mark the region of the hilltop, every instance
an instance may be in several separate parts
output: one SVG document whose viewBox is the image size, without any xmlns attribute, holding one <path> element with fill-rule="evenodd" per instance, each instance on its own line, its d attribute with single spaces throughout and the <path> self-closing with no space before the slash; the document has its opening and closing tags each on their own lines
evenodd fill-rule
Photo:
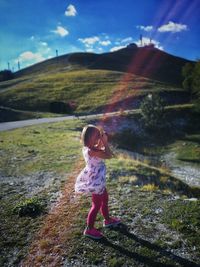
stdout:
<svg viewBox="0 0 200 267">
<path fill-rule="evenodd" d="M 190 95 L 181 88 L 181 69 L 189 61 L 185 59 L 173 56 L 151 46 L 142 47 L 140 48 L 133 44 L 117 51 L 102 54 L 86 53 L 72 53 L 47 60 L 21 70 L 15 73 L 15 79 L 0 83 L 0 105 L 7 108 L 11 108 L 12 112 L 8 113 L 8 109 L 0 109 L 1 115 L 3 121 L 16 119 L 20 119 L 20 115 L 14 117 L 13 112 L 18 114 L 22 111 L 41 112 L 50 112 L 52 103 L 55 102 L 65 102 L 69 107 L 69 111 L 79 114 L 92 113 L 137 108 L 142 99 L 146 94 L 158 91 L 168 104 L 173 104 L 188 103 Z M 23 113 L 23 120 L 27 115 L 27 118 L 41 116 L 36 114 Z M 12 114 L 11 119 L 10 116 L 4 114 Z"/>
<path fill-rule="evenodd" d="M 53 58 L 45 61 L 26 68 L 15 73 L 16 77 L 21 77 L 25 75 L 35 74 L 41 72 L 47 72 L 55 70 L 63 69 L 67 70 L 80 68 L 97 69 L 117 71 L 130 73 L 141 76 L 149 78 L 163 82 L 180 85 L 181 81 L 182 81 L 181 72 L 182 67 L 187 63 L 192 61 L 187 60 L 183 58 L 177 57 L 160 50 L 151 45 L 146 46 L 142 47 L 138 47 L 134 44 L 130 44 L 125 48 L 123 48 L 114 52 L 110 52 L 101 54 L 89 53 L 81 52 L 83 53 L 72 53 Z"/>
</svg>

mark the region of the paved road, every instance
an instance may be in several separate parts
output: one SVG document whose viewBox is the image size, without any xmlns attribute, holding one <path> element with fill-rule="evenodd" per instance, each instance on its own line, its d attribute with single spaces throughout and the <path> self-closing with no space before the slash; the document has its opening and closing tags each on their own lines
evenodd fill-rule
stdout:
<svg viewBox="0 0 200 267">
<path fill-rule="evenodd" d="M 96 114 L 92 115 L 78 116 L 67 116 L 61 117 L 47 118 L 43 118 L 26 120 L 10 122 L 6 122 L 0 123 L 0 131 L 5 131 L 28 126 L 46 123 L 57 122 L 72 119 L 78 118 L 83 119 L 87 119 L 85 118 L 92 119 L 106 117 L 114 116 L 119 115 L 121 114 L 120 110 L 119 112 L 115 112 Z M 124 109 L 123 114 L 137 114 L 141 112 L 141 109 L 132 109 L 130 110 L 125 110 Z M 166 106 L 165 109 L 171 109 L 175 107 L 176 107 L 176 105 L 172 105 L 170 106 Z M 194 105 L 192 104 L 188 104 L 189 107 L 191 107 Z M 183 109 L 184 107 L 186 105 L 183 105 Z"/>
<path fill-rule="evenodd" d="M 73 116 L 66 116 L 68 117 L 64 117 L 48 118 L 42 118 L 36 119 L 24 120 L 20 121 L 6 122 L 0 123 L 0 131 L 5 131 L 14 129 L 19 128 L 20 128 L 33 125 L 45 123 L 54 122 L 66 120 L 72 119 L 75 117 Z"/>
<path fill-rule="evenodd" d="M 73 119 L 79 118 L 82 119 L 92 119 L 106 117 L 115 116 L 120 114 L 120 112 L 111 112 L 109 113 L 105 113 L 83 116 L 68 116 L 60 117 L 48 118 L 44 118 L 25 120 L 18 121 L 6 122 L 0 123 L 0 131 L 5 131 L 24 127 L 29 126 L 46 123 L 56 122 Z M 124 111 L 124 113 L 129 114 L 135 114 L 141 111 L 138 109 L 134 110 L 128 110 Z"/>
<path fill-rule="evenodd" d="M 119 112 L 112 112 L 110 113 L 89 115 L 85 116 L 68 116 L 60 117 L 48 118 L 44 118 L 25 120 L 9 122 L 6 122 L 0 123 L 0 131 L 5 131 L 24 127 L 29 126 L 46 123 L 56 122 L 73 119 L 77 118 L 84 119 L 88 119 L 101 118 L 105 116 L 107 117 L 109 116 L 113 116 L 118 115 L 121 113 Z M 130 114 L 137 113 L 139 112 L 138 108 L 137 110 L 128 110 L 124 111 L 124 113 L 128 113 Z"/>
</svg>

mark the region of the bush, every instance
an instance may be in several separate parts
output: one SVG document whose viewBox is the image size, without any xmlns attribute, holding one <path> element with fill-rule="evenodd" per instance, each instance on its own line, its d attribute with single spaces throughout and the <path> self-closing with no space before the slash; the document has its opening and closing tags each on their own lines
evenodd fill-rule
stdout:
<svg viewBox="0 0 200 267">
<path fill-rule="evenodd" d="M 3 70 L 5 71 L 0 71 L 0 82 L 10 80 L 14 78 L 14 74 L 9 70 Z"/>
<path fill-rule="evenodd" d="M 146 96 L 142 102 L 140 107 L 141 109 L 141 113 L 145 128 L 146 128 L 149 130 L 157 130 L 163 128 L 165 125 L 164 119 L 165 119 L 164 103 L 162 99 L 160 98 L 158 94 L 150 94 Z"/>
<path fill-rule="evenodd" d="M 164 101 L 160 98 L 158 94 L 148 94 L 150 95 L 146 96 L 142 102 L 140 107 L 141 109 L 142 118 L 144 123 L 145 128 L 146 128 L 149 130 L 157 130 L 161 129 L 165 127 L 165 121 L 164 123 L 165 116 L 164 105 Z"/>
<path fill-rule="evenodd" d="M 183 84 L 183 88 L 189 90 L 191 93 L 193 97 L 194 102 L 197 109 L 200 110 L 200 60 L 194 64 L 188 63 L 184 66 L 182 70 L 182 74 L 184 78 Z"/>
<path fill-rule="evenodd" d="M 26 199 L 18 203 L 13 209 L 13 213 L 18 214 L 20 216 L 35 216 L 41 214 L 44 210 L 44 204 L 37 198 L 29 198 L 31 199 Z"/>
<path fill-rule="evenodd" d="M 53 101 L 55 102 L 51 102 L 50 105 L 50 112 L 55 113 L 61 113 L 65 114 L 63 113 L 71 114 L 73 111 L 75 107 L 70 103 L 61 102 L 57 101 Z"/>
<path fill-rule="evenodd" d="M 182 75 L 184 79 L 182 84 L 184 89 L 191 91 L 193 91 L 193 85 L 194 75 L 195 65 L 197 64 L 187 63 L 183 66 L 182 71 Z"/>
</svg>

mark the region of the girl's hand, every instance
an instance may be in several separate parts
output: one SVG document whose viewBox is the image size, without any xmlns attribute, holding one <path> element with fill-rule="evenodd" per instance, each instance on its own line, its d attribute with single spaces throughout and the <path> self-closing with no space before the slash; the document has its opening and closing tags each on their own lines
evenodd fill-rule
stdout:
<svg viewBox="0 0 200 267">
<path fill-rule="evenodd" d="M 108 142 L 108 137 L 105 131 L 104 130 L 101 134 L 101 139 L 104 145 L 106 145 Z"/>
</svg>

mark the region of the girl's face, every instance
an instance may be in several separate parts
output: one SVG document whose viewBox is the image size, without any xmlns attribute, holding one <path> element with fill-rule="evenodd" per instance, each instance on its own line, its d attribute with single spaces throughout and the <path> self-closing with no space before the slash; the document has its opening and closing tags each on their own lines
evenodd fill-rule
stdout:
<svg viewBox="0 0 200 267">
<path fill-rule="evenodd" d="M 90 147 L 97 147 L 99 143 L 100 139 L 100 133 L 97 128 L 97 132 L 96 130 L 92 135 L 90 139 Z"/>
<path fill-rule="evenodd" d="M 104 149 L 106 144 L 107 144 L 108 140 L 107 134 L 103 131 L 104 132 L 100 132 L 100 136 L 99 137 L 96 145 L 94 146 L 97 147 L 99 149 Z"/>
<path fill-rule="evenodd" d="M 108 137 L 106 132 L 104 130 L 101 134 L 101 139 L 105 145 L 108 141 Z"/>
</svg>

